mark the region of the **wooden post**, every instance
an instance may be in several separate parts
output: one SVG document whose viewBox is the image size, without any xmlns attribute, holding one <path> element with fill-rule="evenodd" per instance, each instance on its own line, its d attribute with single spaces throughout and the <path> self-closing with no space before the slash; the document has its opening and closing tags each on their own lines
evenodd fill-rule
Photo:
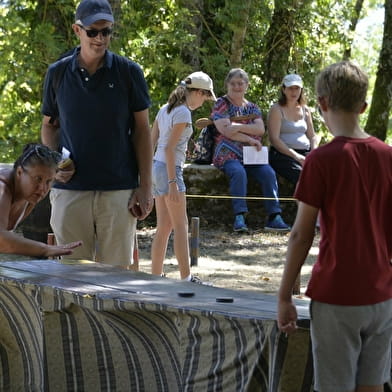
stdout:
<svg viewBox="0 0 392 392">
<path fill-rule="evenodd" d="M 139 250 L 138 246 L 137 233 L 135 232 L 134 240 L 133 259 L 133 263 L 130 267 L 130 269 L 135 271 L 139 271 Z"/>
<path fill-rule="evenodd" d="M 50 245 L 56 245 L 56 242 L 54 233 L 48 233 L 47 236 L 47 244 Z"/>
<path fill-rule="evenodd" d="M 199 217 L 192 217 L 191 222 L 191 237 L 190 246 L 191 262 L 191 266 L 197 266 L 198 264 L 199 248 L 199 224 L 200 222 Z"/>
<path fill-rule="evenodd" d="M 47 233 L 47 244 L 50 245 L 56 245 L 56 239 L 54 233 Z M 49 259 L 59 259 L 59 257 L 49 257 Z"/>
</svg>

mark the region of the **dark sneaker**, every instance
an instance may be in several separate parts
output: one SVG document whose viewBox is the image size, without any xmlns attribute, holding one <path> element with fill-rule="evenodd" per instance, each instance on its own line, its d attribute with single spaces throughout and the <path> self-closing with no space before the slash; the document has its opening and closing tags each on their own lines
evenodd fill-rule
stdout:
<svg viewBox="0 0 392 392">
<path fill-rule="evenodd" d="M 285 223 L 280 215 L 276 215 L 273 220 L 270 220 L 267 224 L 264 229 L 268 231 L 280 231 L 282 232 L 291 230 L 291 227 Z"/>
<path fill-rule="evenodd" d="M 234 223 L 233 228 L 235 232 L 247 232 L 248 230 L 247 225 L 246 227 L 244 216 L 243 214 L 240 214 L 235 216 L 235 220 Z"/>
</svg>

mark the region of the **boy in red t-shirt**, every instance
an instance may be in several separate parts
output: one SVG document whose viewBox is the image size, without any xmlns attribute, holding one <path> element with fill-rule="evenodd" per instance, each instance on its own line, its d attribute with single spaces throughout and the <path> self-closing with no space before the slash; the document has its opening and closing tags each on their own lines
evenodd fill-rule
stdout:
<svg viewBox="0 0 392 392">
<path fill-rule="evenodd" d="M 392 148 L 381 141 L 365 133 L 359 125 L 359 116 L 366 109 L 367 77 L 359 67 L 350 62 L 341 62 L 328 67 L 317 77 L 316 88 L 319 105 L 326 124 L 335 139 L 313 151 L 307 156 L 295 194 L 299 202 L 297 215 L 288 244 L 287 258 L 278 297 L 278 326 L 285 334 L 296 330 L 297 313 L 291 295 L 294 283 L 313 241 L 317 217 L 320 210 L 321 239 L 319 255 L 313 270 L 306 293 L 310 297 L 311 331 L 315 376 L 315 389 L 319 392 L 382 392 L 384 383 L 391 379 L 392 312 Z"/>
</svg>

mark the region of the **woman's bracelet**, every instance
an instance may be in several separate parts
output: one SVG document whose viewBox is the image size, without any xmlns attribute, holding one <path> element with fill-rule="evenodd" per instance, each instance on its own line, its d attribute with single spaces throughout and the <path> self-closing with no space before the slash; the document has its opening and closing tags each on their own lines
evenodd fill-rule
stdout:
<svg viewBox="0 0 392 392">
<path fill-rule="evenodd" d="M 168 184 L 175 183 L 177 183 L 177 179 L 170 179 L 172 180 L 168 180 Z"/>
</svg>

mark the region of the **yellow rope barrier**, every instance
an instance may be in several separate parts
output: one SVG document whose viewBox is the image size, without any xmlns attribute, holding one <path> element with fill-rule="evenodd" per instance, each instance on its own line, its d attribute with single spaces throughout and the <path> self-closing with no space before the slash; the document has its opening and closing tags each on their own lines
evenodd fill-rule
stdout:
<svg viewBox="0 0 392 392">
<path fill-rule="evenodd" d="M 256 200 L 269 200 L 290 201 L 296 201 L 296 199 L 291 197 L 281 197 L 277 199 L 275 198 L 270 197 L 270 198 L 265 197 L 247 196 L 237 196 L 217 195 L 198 195 L 186 194 L 187 199 L 188 198 L 199 198 L 220 199 L 235 199 Z"/>
</svg>

